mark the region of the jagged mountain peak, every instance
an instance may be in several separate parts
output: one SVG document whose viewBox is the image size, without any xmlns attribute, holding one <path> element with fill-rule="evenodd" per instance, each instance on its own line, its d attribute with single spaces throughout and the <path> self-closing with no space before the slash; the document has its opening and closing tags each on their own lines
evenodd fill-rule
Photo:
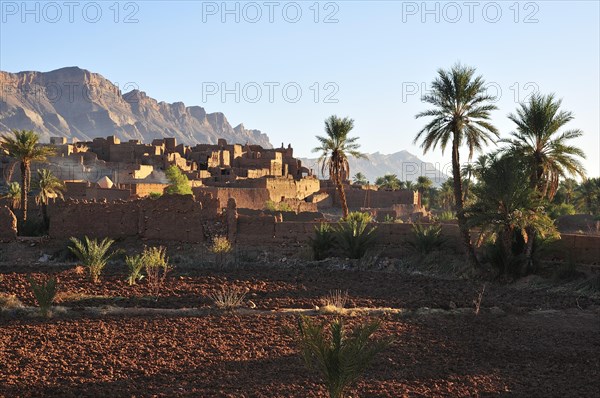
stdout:
<svg viewBox="0 0 600 398">
<path fill-rule="evenodd" d="M 0 82 L 5 90 L 0 100 L 0 132 L 16 129 L 31 129 L 39 133 L 46 142 L 50 136 L 63 136 L 82 140 L 113 135 L 123 139 L 141 139 L 145 141 L 163 137 L 175 137 L 180 142 L 191 145 L 199 143 L 216 143 L 219 138 L 224 138 L 231 142 L 248 142 L 268 148 L 272 147 L 268 137 L 259 131 L 245 129 L 243 125 L 233 128 L 222 112 L 208 113 L 200 106 L 187 106 L 182 102 L 169 103 L 156 100 L 140 89 L 134 89 L 122 94 L 120 88 L 101 75 L 75 66 L 70 66 L 47 72 L 30 71 L 14 73 L 0 71 Z"/>
</svg>

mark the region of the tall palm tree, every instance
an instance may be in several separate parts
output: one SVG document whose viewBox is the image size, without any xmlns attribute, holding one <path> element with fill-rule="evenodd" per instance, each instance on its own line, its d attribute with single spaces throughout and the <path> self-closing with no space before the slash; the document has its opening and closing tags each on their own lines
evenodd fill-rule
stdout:
<svg viewBox="0 0 600 398">
<path fill-rule="evenodd" d="M 474 152 L 482 150 L 482 145 L 486 145 L 498 137 L 498 131 L 489 121 L 491 111 L 497 108 L 492 102 L 495 98 L 486 93 L 485 82 L 481 76 L 475 77 L 475 69 L 457 64 L 449 70 L 438 69 L 438 76 L 432 83 L 431 94 L 423 96 L 424 101 L 434 106 L 434 108 L 417 114 L 415 118 L 426 117 L 433 117 L 416 136 L 414 142 L 421 140 L 424 153 L 439 146 L 443 152 L 450 141 L 452 148 L 452 166 L 456 212 L 461 235 L 468 261 L 474 268 L 479 265 L 471 240 L 464 211 L 459 149 L 465 143 L 469 150 L 468 160 L 472 159 Z"/>
<path fill-rule="evenodd" d="M 8 187 L 8 191 L 3 197 L 9 200 L 10 204 L 10 208 L 13 212 L 20 207 L 21 197 L 21 185 L 17 182 L 11 182 Z"/>
<path fill-rule="evenodd" d="M 408 190 L 413 190 L 413 192 L 416 188 L 415 189 L 415 184 L 411 181 L 408 180 L 404 182 L 404 188 Z"/>
<path fill-rule="evenodd" d="M 322 165 L 322 174 L 325 174 L 325 170 L 328 169 L 330 179 L 336 186 L 339 194 L 344 219 L 349 214 L 344 188 L 344 183 L 348 178 L 350 174 L 350 169 L 348 161 L 348 156 L 367 159 L 367 156 L 359 151 L 360 145 L 357 143 L 358 137 L 347 137 L 354 126 L 354 120 L 347 117 L 341 118 L 335 115 L 331 115 L 325 122 L 325 128 L 326 136 L 315 136 L 321 145 L 313 149 L 313 152 L 321 152 L 318 162 Z"/>
<path fill-rule="evenodd" d="M 558 132 L 574 118 L 571 112 L 560 110 L 561 100 L 555 99 L 554 94 L 547 95 L 533 94 L 527 103 L 521 103 L 515 114 L 510 114 L 508 118 L 516 124 L 516 131 L 511 133 L 511 138 L 499 141 L 509 145 L 505 151 L 526 160 L 530 173 L 530 183 L 542 198 L 552 199 L 557 191 L 560 179 L 569 175 L 585 177 L 585 170 L 578 158 L 585 158 L 584 152 L 577 147 L 570 145 L 570 141 L 581 136 L 583 132 L 577 129 Z"/>
<path fill-rule="evenodd" d="M 382 177 L 378 177 L 376 180 L 376 184 L 380 189 L 389 190 L 398 190 L 404 188 L 404 182 L 399 180 L 396 174 L 387 174 Z"/>
<path fill-rule="evenodd" d="M 454 179 L 450 178 L 443 183 L 442 184 L 439 193 L 439 199 L 441 207 L 445 210 L 452 210 L 454 206 L 454 185 L 453 180 Z"/>
<path fill-rule="evenodd" d="M 33 183 L 33 187 L 39 191 L 36 197 L 36 203 L 41 206 L 42 214 L 45 226 L 48 227 L 48 223 L 47 206 L 51 198 L 64 198 L 63 193 L 66 189 L 64 183 L 59 179 L 48 169 L 37 169 L 37 177 Z"/>
<path fill-rule="evenodd" d="M 30 189 L 31 173 L 31 163 L 35 161 L 45 161 L 48 157 L 54 153 L 53 148 L 39 145 L 39 136 L 32 131 L 22 130 L 13 130 L 12 136 L 8 135 L 0 137 L 0 145 L 9 155 L 20 163 L 21 177 L 21 189 L 22 222 L 25 223 L 27 219 L 27 214 L 28 204 L 27 195 Z"/>
</svg>

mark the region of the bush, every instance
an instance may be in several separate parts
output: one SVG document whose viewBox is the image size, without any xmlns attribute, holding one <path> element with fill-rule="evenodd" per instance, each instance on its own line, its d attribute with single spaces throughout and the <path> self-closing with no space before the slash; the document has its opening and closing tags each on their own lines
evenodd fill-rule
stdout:
<svg viewBox="0 0 600 398">
<path fill-rule="evenodd" d="M 335 233 L 337 245 L 344 255 L 353 259 L 358 259 L 362 258 L 369 248 L 373 247 L 376 227 L 368 228 L 372 221 L 372 217 L 369 213 L 355 212 L 351 212 L 346 218 L 341 220 Z"/>
<path fill-rule="evenodd" d="M 321 223 L 320 225 L 315 227 L 314 237 L 309 238 L 309 245 L 312 250 L 313 258 L 318 261 L 326 258 L 330 256 L 331 252 L 335 245 L 335 241 L 334 230 L 330 225 L 325 223 Z"/>
<path fill-rule="evenodd" d="M 83 265 L 87 267 L 89 272 L 91 281 L 95 283 L 99 282 L 101 273 L 107 263 L 117 252 L 108 253 L 108 250 L 115 241 L 108 238 L 106 238 L 99 242 L 97 239 L 90 239 L 86 236 L 83 241 L 77 239 L 73 237 L 69 240 L 74 244 L 68 248 L 82 261 Z"/>
<path fill-rule="evenodd" d="M 284 202 L 281 202 L 277 203 L 270 200 L 268 200 L 265 204 L 265 209 L 269 211 L 281 211 L 285 212 L 294 211 L 290 205 Z"/>
<path fill-rule="evenodd" d="M 151 199 L 157 199 L 163 196 L 163 193 L 157 192 L 152 192 L 147 196 Z"/>
<path fill-rule="evenodd" d="M 231 311 L 241 306 L 246 295 L 247 290 L 232 286 L 223 286 L 220 290 L 210 293 L 209 296 L 217 308 L 229 311 Z"/>
<path fill-rule="evenodd" d="M 143 259 L 141 255 L 136 255 L 134 256 L 126 256 L 125 261 L 129 271 L 129 274 L 127 280 L 130 286 L 135 285 L 137 281 L 143 279 L 142 271 L 144 268 L 144 263 Z"/>
<path fill-rule="evenodd" d="M 170 183 L 170 185 L 166 188 L 165 193 L 171 195 L 175 194 L 182 195 L 188 195 L 192 194 L 192 190 L 189 181 L 188 177 L 180 170 L 178 166 L 174 165 L 168 167 L 165 173 Z"/>
<path fill-rule="evenodd" d="M 145 248 L 141 256 L 142 261 L 146 272 L 149 287 L 153 296 L 158 297 L 166 279 L 167 274 L 170 268 L 166 254 L 166 248 L 161 246 L 159 247 L 155 247 Z"/>
<path fill-rule="evenodd" d="M 224 259 L 227 254 L 232 251 L 232 246 L 229 240 L 224 236 L 218 236 L 213 239 L 213 242 L 209 249 L 212 253 L 216 255 L 219 268 L 222 269 L 224 264 Z"/>
<path fill-rule="evenodd" d="M 443 211 L 443 212 L 439 214 L 438 219 L 440 221 L 451 221 L 456 220 L 456 215 L 454 212 L 450 211 Z"/>
<path fill-rule="evenodd" d="M 33 294 L 40 308 L 41 314 L 45 317 L 49 317 L 51 313 L 50 312 L 51 307 L 54 301 L 57 291 L 57 283 L 56 278 L 53 277 L 48 279 L 46 282 L 36 283 L 30 276 L 28 280 L 30 284 Z"/>
<path fill-rule="evenodd" d="M 407 242 L 408 246 L 412 248 L 417 253 L 421 255 L 425 255 L 437 250 L 442 249 L 446 244 L 446 239 L 442 234 L 442 229 L 441 225 L 431 225 L 427 227 L 421 224 L 413 224 L 413 238 Z"/>
<path fill-rule="evenodd" d="M 554 205 L 550 205 L 548 211 L 549 209 L 549 215 L 552 219 L 556 219 L 560 217 L 560 216 L 569 215 L 573 215 L 577 212 L 575 207 L 573 204 L 565 203 L 560 203 L 562 204 Z"/>
<path fill-rule="evenodd" d="M 319 372 L 327 388 L 330 398 L 342 398 L 348 388 L 356 382 L 364 371 L 371 363 L 377 354 L 387 349 L 391 343 L 391 340 L 371 340 L 372 335 L 380 328 L 380 322 L 376 321 L 359 325 L 347 336 L 342 319 L 337 319 L 332 322 L 327 333 L 325 324 L 318 324 L 307 317 L 301 316 L 298 320 L 298 332 L 296 339 L 303 358 L 308 367 Z"/>
</svg>

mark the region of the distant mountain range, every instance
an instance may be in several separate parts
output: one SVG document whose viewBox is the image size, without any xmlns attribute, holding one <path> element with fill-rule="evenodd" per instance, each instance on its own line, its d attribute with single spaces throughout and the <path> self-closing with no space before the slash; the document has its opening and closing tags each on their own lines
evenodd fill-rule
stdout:
<svg viewBox="0 0 600 398">
<path fill-rule="evenodd" d="M 69 67 L 47 72 L 30 71 L 15 73 L 0 71 L 0 133 L 14 129 L 35 130 L 47 142 L 50 136 L 61 136 L 83 140 L 116 135 L 122 140 L 138 139 L 148 143 L 157 138 L 176 137 L 178 142 L 193 145 L 199 143 L 216 143 L 218 138 L 225 138 L 229 143 L 257 144 L 267 148 L 272 147 L 267 135 L 257 130 L 246 129 L 242 124 L 232 128 L 223 113 L 208 113 L 200 106 L 186 106 L 181 102 L 172 103 L 160 102 L 135 89 L 123 94 L 119 87 L 99 74 L 75 67 Z"/>
<path fill-rule="evenodd" d="M 379 177 L 389 174 L 396 174 L 401 181 L 416 181 L 419 176 L 426 176 L 430 178 L 436 186 L 441 185 L 448 177 L 450 169 L 441 165 L 436 165 L 424 161 L 407 151 L 403 150 L 392 154 L 382 154 L 378 152 L 367 155 L 369 160 L 349 158 L 350 169 L 352 177 L 359 172 L 365 175 L 367 179 L 372 183 Z M 301 158 L 304 165 L 313 169 L 322 179 L 328 175 L 322 176 L 316 158 Z"/>
</svg>

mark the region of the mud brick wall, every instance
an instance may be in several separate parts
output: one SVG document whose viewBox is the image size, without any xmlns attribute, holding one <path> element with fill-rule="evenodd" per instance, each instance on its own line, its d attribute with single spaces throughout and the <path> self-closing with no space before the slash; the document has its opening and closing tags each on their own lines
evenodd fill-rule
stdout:
<svg viewBox="0 0 600 398">
<path fill-rule="evenodd" d="M 223 224 L 222 216 L 219 201 L 207 196 L 204 202 L 197 201 L 191 196 L 165 195 L 155 200 L 145 199 L 109 203 L 103 202 L 69 201 L 61 202 L 49 207 L 50 227 L 49 235 L 53 238 L 63 238 L 88 236 L 93 237 L 109 237 L 113 238 L 128 237 L 138 237 L 144 239 L 187 242 L 204 242 L 206 225 Z"/>
<path fill-rule="evenodd" d="M 567 261 L 571 260 L 576 262 L 600 265 L 600 236 L 581 235 L 573 234 L 561 234 L 561 239 L 552 243 L 548 255 L 561 260 Z"/>
<path fill-rule="evenodd" d="M 269 192 L 263 188 L 231 188 L 209 187 L 199 187 L 197 188 L 193 188 L 194 195 L 198 198 L 202 195 L 208 193 L 220 201 L 220 203 L 226 204 L 230 198 L 234 198 L 238 208 L 243 208 L 259 210 L 264 209 L 267 201 L 270 200 Z"/>
</svg>

